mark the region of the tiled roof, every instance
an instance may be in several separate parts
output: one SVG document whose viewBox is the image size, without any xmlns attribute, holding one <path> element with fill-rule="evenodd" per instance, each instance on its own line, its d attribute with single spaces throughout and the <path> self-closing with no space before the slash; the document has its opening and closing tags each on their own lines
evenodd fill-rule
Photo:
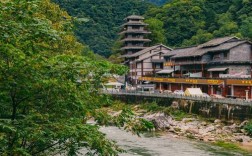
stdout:
<svg viewBox="0 0 252 156">
<path fill-rule="evenodd" d="M 157 51 L 157 52 L 152 53 L 143 58 L 135 60 L 138 62 L 149 58 L 152 56 L 156 55 L 160 53 L 165 53 L 161 51 Z"/>
<path fill-rule="evenodd" d="M 215 43 L 215 46 L 206 46 L 211 44 L 204 44 L 200 45 L 196 47 L 191 47 L 180 50 L 176 52 L 177 51 L 172 51 L 172 53 L 176 53 L 176 55 L 171 58 L 191 57 L 196 56 L 201 56 L 209 52 L 215 52 L 219 51 L 228 50 L 239 45 L 249 41 L 241 40 L 237 40 L 239 39 L 233 40 L 230 39 L 235 39 L 230 37 L 228 41 L 227 38 L 219 39 L 215 40 L 214 42 L 209 41 L 209 42 L 206 43 Z M 217 40 L 218 40 L 218 44 L 217 45 Z M 205 45 L 203 46 L 201 45 Z M 229 41 L 230 40 L 232 41 Z M 220 43 L 221 42 L 223 43 Z"/>
<path fill-rule="evenodd" d="M 177 55 L 187 53 L 192 50 L 198 47 L 194 46 L 192 47 L 178 48 L 175 49 L 170 52 L 163 55 L 165 57 Z"/>
<path fill-rule="evenodd" d="M 162 46 L 168 49 L 172 50 L 172 49 L 162 44 L 160 44 L 150 47 L 144 49 L 129 56 L 130 57 L 136 57 L 141 55 L 152 50 L 157 48 L 161 46 Z"/>
<path fill-rule="evenodd" d="M 136 15 L 131 15 L 125 18 L 126 19 L 139 19 L 143 20 L 144 18 L 144 17 Z"/>
<path fill-rule="evenodd" d="M 199 45 L 199 47 L 208 47 L 217 46 L 232 39 L 238 40 L 240 38 L 234 37 L 224 37 L 220 38 L 216 38 L 209 41 L 203 44 Z"/>
<path fill-rule="evenodd" d="M 149 25 L 143 22 L 135 21 L 131 21 L 126 23 L 125 23 L 122 25 L 120 26 L 131 25 L 137 25 L 144 26 Z"/>
</svg>

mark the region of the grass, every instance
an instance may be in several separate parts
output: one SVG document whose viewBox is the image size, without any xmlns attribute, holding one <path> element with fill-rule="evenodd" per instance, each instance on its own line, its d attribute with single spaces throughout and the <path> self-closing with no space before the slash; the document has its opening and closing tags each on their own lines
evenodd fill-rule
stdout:
<svg viewBox="0 0 252 156">
<path fill-rule="evenodd" d="M 251 153 L 246 150 L 245 150 L 240 147 L 239 146 L 238 144 L 225 142 L 223 141 L 218 141 L 212 144 L 215 144 L 213 145 L 223 148 L 225 150 L 229 151 L 236 152 L 240 153 L 244 155 L 249 155 L 251 156 Z"/>
<path fill-rule="evenodd" d="M 222 141 L 218 141 L 214 143 L 214 145 L 224 148 L 224 149 L 237 151 L 238 150 L 242 150 L 239 146 L 233 143 L 229 143 Z"/>
<path fill-rule="evenodd" d="M 190 114 L 185 113 L 185 112 L 180 110 L 174 109 L 171 107 L 167 107 L 164 109 L 163 110 L 166 115 L 172 116 L 175 120 L 180 121 L 184 118 L 192 117 L 192 115 Z"/>
</svg>

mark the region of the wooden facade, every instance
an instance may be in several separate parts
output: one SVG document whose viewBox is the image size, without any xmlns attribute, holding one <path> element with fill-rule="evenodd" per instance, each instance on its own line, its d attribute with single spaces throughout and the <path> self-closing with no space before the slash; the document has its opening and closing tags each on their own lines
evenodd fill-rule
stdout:
<svg viewBox="0 0 252 156">
<path fill-rule="evenodd" d="M 163 70 L 166 70 L 167 74 L 162 74 L 166 72 L 156 72 L 151 75 L 142 75 L 137 79 L 142 82 L 147 81 L 155 83 L 158 89 L 175 91 L 173 90 L 184 90 L 190 87 L 200 87 L 205 93 L 212 94 L 219 94 L 226 97 L 243 98 L 247 97 L 252 99 L 252 81 L 251 77 L 252 73 L 252 58 L 251 43 L 245 40 L 241 40 L 236 37 L 225 37 L 223 38 L 218 38 L 197 46 L 177 49 L 171 51 L 164 54 Z"/>
</svg>

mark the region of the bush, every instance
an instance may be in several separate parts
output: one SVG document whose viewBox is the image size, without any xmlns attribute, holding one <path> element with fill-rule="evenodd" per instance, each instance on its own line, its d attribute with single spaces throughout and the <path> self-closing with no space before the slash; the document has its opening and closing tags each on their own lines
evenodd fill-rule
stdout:
<svg viewBox="0 0 252 156">
<path fill-rule="evenodd" d="M 246 125 L 245 125 L 244 129 L 248 132 L 248 135 L 252 136 L 252 120 Z"/>
<path fill-rule="evenodd" d="M 147 110 L 149 112 L 156 112 L 161 111 L 165 108 L 163 107 L 158 105 L 156 102 L 151 102 L 153 103 L 146 103 L 141 105 L 140 107 L 143 109 Z"/>
<path fill-rule="evenodd" d="M 175 109 L 172 108 L 172 107 L 168 107 L 164 109 L 164 113 L 167 115 L 171 116 L 175 119 L 180 121 L 181 120 L 184 118 L 190 116 L 188 114 L 183 111 Z"/>
</svg>

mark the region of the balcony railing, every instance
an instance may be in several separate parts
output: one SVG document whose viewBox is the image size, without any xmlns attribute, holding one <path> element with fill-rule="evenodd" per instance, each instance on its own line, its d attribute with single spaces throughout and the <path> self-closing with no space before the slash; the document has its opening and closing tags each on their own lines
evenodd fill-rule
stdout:
<svg viewBox="0 0 252 156">
<path fill-rule="evenodd" d="M 207 62 L 199 61 L 175 61 L 177 62 L 172 62 L 176 65 L 184 65 L 197 64 L 204 64 Z"/>
<path fill-rule="evenodd" d="M 204 101 L 213 103 L 224 104 L 238 105 L 243 106 L 252 106 L 252 102 L 248 100 L 237 99 L 225 98 L 219 98 L 221 99 L 208 97 L 192 96 L 188 96 L 173 94 L 166 94 L 152 91 L 150 92 L 145 92 L 133 90 L 128 91 L 126 90 L 114 90 L 110 91 L 106 90 L 103 90 L 102 93 L 114 95 L 118 95 L 123 96 L 121 95 L 128 96 L 126 95 L 139 96 L 152 97 L 165 98 L 182 99 L 187 100 L 200 101 Z"/>
</svg>

